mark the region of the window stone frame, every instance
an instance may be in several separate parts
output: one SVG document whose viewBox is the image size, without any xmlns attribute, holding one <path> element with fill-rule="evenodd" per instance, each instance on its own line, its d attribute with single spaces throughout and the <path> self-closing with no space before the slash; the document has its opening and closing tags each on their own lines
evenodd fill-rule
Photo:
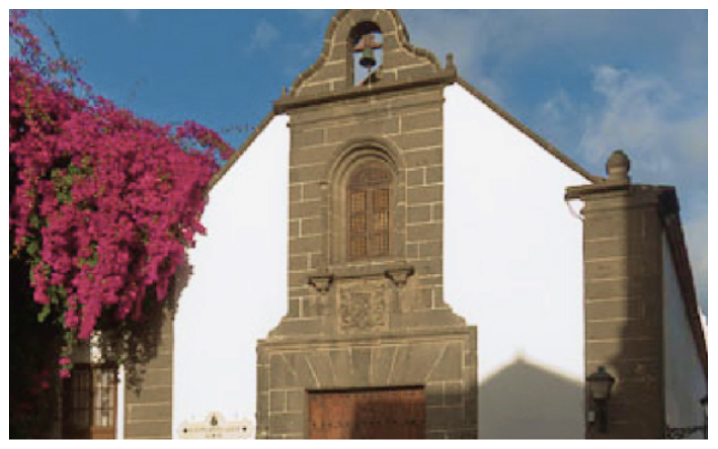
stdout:
<svg viewBox="0 0 718 449">
<path fill-rule="evenodd" d="M 405 192 L 405 184 L 403 164 L 397 152 L 390 143 L 374 139 L 357 139 L 341 148 L 327 170 L 327 197 L 325 202 L 328 206 L 326 219 L 327 229 L 326 241 L 328 264 L 331 271 L 337 270 L 344 271 L 360 265 L 375 264 L 394 265 L 405 260 L 406 211 Z M 347 202 L 348 182 L 354 171 L 363 165 L 372 162 L 380 164 L 387 168 L 393 179 L 390 196 L 389 252 L 384 256 L 363 258 L 354 260 L 350 260 L 348 245 L 348 207 Z"/>
</svg>

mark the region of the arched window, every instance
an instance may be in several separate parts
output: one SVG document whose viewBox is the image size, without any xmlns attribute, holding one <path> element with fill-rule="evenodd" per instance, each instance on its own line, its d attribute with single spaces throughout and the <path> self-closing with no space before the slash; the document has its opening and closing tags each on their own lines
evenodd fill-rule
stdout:
<svg viewBox="0 0 718 449">
<path fill-rule="evenodd" d="M 357 167 L 350 175 L 347 186 L 348 218 L 348 256 L 350 260 L 355 260 L 390 255 L 390 214 L 392 175 L 388 168 L 378 162 L 368 162 Z"/>
</svg>

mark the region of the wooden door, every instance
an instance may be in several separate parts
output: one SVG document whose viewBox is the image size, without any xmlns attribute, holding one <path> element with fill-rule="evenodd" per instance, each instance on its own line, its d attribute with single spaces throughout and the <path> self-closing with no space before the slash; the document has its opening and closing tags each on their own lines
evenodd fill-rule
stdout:
<svg viewBox="0 0 718 449">
<path fill-rule="evenodd" d="M 309 439 L 424 439 L 425 419 L 425 397 L 423 388 L 413 388 L 360 390 L 323 392 L 309 392 Z"/>
</svg>

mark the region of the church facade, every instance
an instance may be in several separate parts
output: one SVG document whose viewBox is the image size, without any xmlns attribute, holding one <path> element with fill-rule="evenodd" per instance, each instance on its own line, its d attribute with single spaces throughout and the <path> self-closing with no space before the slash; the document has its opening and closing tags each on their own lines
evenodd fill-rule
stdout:
<svg viewBox="0 0 718 449">
<path fill-rule="evenodd" d="M 707 395 L 707 350 L 681 227 L 677 199 L 673 188 L 632 184 L 629 159 L 620 151 L 611 155 L 605 178 L 587 172 L 460 77 L 450 55 L 444 62 L 428 51 L 413 46 L 399 14 L 393 10 L 342 10 L 331 19 L 320 56 L 274 104 L 273 110 L 213 182 L 203 220 L 209 232 L 192 248 L 176 315 L 159 329 L 157 357 L 148 363 L 141 391 L 119 388 L 116 436 L 127 438 L 251 437 L 283 438 L 663 438 L 668 430 L 704 423 L 700 400 Z M 607 403 L 595 402 L 586 379 L 600 368 L 616 380 Z"/>
</svg>

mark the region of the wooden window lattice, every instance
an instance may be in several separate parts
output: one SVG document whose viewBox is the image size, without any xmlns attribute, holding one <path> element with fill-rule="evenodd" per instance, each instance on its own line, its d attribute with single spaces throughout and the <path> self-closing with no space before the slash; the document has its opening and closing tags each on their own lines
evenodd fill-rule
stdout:
<svg viewBox="0 0 718 449">
<path fill-rule="evenodd" d="M 386 168 L 372 164 L 368 164 L 357 169 L 350 178 L 348 191 L 349 203 L 349 257 L 353 260 L 371 257 L 377 257 L 389 254 L 390 242 L 390 200 L 392 176 Z"/>
<path fill-rule="evenodd" d="M 74 438 L 114 438 L 116 421 L 116 408 L 117 391 L 116 370 L 114 366 L 106 365 L 100 366 L 84 365 L 74 366 L 72 373 L 72 377 L 65 382 L 64 389 L 63 409 L 64 433 L 65 437 Z"/>
</svg>

